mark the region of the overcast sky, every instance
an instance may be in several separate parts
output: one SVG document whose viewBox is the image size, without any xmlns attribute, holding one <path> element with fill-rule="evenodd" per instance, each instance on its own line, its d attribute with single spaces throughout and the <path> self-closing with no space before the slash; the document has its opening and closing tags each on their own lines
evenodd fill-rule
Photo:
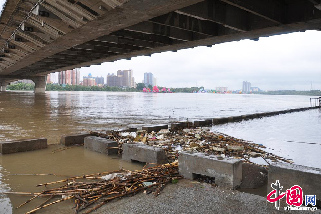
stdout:
<svg viewBox="0 0 321 214">
<path fill-rule="evenodd" d="M 210 47 L 199 47 L 191 49 L 181 50 L 177 52 L 166 52 L 158 54 L 154 54 L 150 57 L 136 57 L 129 60 L 120 60 L 115 62 L 89 67 L 81 68 L 81 75 L 84 76 L 90 73 L 94 76 L 102 76 L 106 79 L 107 73 L 115 73 L 119 70 L 128 69 L 133 69 L 135 80 L 138 83 L 143 81 L 143 74 L 146 72 L 152 72 L 157 79 L 158 86 L 175 87 L 182 87 L 203 86 L 208 89 L 215 89 L 215 87 L 224 86 L 232 90 L 242 89 L 242 81 L 248 81 L 263 90 L 277 90 L 282 89 L 307 90 L 311 90 L 311 82 L 313 89 L 321 89 L 321 31 L 307 31 L 305 32 L 288 34 L 262 38 L 258 41 L 245 40 L 234 42 L 220 44 Z"/>
</svg>

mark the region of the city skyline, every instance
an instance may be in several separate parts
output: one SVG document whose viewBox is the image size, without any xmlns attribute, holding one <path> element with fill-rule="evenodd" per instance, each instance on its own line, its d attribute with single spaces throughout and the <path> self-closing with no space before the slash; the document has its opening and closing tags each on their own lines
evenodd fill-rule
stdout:
<svg viewBox="0 0 321 214">
<path fill-rule="evenodd" d="M 162 86 L 175 88 L 182 87 L 198 87 L 213 88 L 221 86 L 225 86 L 232 90 L 238 90 L 242 88 L 242 81 L 246 80 L 258 86 L 263 90 L 300 90 L 321 89 L 321 32 L 316 31 L 301 32 L 260 38 L 259 41 L 245 40 L 220 44 L 215 45 L 211 47 L 199 47 L 182 50 L 175 52 L 165 52 L 151 55 L 151 57 L 145 56 L 135 57 L 130 60 L 121 60 L 114 62 L 106 62 L 101 65 L 97 65 L 81 68 L 82 76 L 92 72 L 97 76 L 104 76 L 108 73 L 113 73 L 120 69 L 131 69 L 135 71 L 135 78 L 137 83 L 143 82 L 144 73 L 151 72 L 157 77 L 157 85 Z"/>
</svg>

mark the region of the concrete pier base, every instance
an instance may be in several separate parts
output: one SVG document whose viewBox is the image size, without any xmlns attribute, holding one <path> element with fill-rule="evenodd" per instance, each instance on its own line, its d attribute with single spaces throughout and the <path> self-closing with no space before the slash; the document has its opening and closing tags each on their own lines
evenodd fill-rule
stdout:
<svg viewBox="0 0 321 214">
<path fill-rule="evenodd" d="M 113 155 L 118 154 L 118 143 L 115 141 L 109 140 L 105 138 L 97 137 L 93 136 L 89 136 L 84 138 L 84 148 L 95 152 L 102 153 L 108 155 Z"/>
<path fill-rule="evenodd" d="M 268 186 L 267 192 L 269 193 L 273 190 L 271 184 L 276 182 L 276 180 L 279 180 L 280 185 L 283 186 L 282 192 L 284 192 L 288 189 L 295 185 L 299 185 L 302 189 L 304 195 L 316 195 L 316 199 L 320 201 L 321 197 L 321 169 L 303 166 L 293 164 L 283 163 L 276 163 L 269 166 L 268 175 Z"/>
<path fill-rule="evenodd" d="M 47 148 L 47 139 L 43 138 L 39 139 L 35 139 L 21 140 L 13 141 L 1 142 L 0 145 L 0 153 L 3 154 L 8 154 L 21 152 L 30 151 L 36 150 L 43 149 Z"/>
<path fill-rule="evenodd" d="M 60 144 L 67 146 L 70 146 L 80 144 L 84 144 L 84 138 L 90 136 L 92 136 L 88 133 L 81 133 L 83 134 L 67 135 L 63 135 L 60 140 Z"/>
<path fill-rule="evenodd" d="M 220 160 L 214 155 L 206 156 L 202 153 L 193 153 L 181 152 L 178 159 L 179 165 L 179 173 L 184 177 L 191 180 L 195 179 L 199 175 L 203 175 L 215 178 L 215 183 L 220 187 L 231 189 L 235 189 L 241 185 L 242 177 L 242 161 L 235 159 L 227 158 Z"/>
<path fill-rule="evenodd" d="M 45 93 L 46 89 L 46 76 L 37 76 L 35 77 L 31 77 L 32 80 L 35 84 L 34 92 L 37 94 Z"/>
<path fill-rule="evenodd" d="M 122 147 L 123 151 L 122 155 L 122 159 L 126 160 L 127 161 L 137 161 L 145 163 L 163 164 L 168 163 L 167 157 L 165 152 L 163 149 L 145 145 L 143 144 L 129 144 L 125 143 Z"/>
<path fill-rule="evenodd" d="M 253 164 L 246 163 L 242 163 L 242 182 L 240 188 L 247 189 L 254 189 L 259 188 L 265 185 L 268 181 L 268 170 L 261 166 L 260 166 Z"/>
<path fill-rule="evenodd" d="M 0 90 L 1 92 L 5 92 L 6 90 L 6 86 L 7 88 L 8 83 L 4 82 L 0 82 Z"/>
</svg>

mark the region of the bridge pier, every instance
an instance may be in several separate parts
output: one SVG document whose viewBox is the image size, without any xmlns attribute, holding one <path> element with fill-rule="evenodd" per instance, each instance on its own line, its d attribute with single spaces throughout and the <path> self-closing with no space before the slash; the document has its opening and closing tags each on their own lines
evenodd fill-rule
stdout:
<svg viewBox="0 0 321 214">
<path fill-rule="evenodd" d="M 1 92 L 5 92 L 6 90 L 6 88 L 8 84 L 7 82 L 0 82 L 0 90 Z"/>
<path fill-rule="evenodd" d="M 45 93 L 46 87 L 46 76 L 35 76 L 37 77 L 32 77 L 31 79 L 35 84 L 34 92 L 38 94 L 39 93 Z"/>
</svg>

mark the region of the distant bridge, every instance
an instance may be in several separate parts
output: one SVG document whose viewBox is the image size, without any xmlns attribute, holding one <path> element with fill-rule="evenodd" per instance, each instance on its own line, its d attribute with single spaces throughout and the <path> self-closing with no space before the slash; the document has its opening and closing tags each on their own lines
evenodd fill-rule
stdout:
<svg viewBox="0 0 321 214">
<path fill-rule="evenodd" d="M 175 51 L 181 49 L 199 46 L 209 46 L 220 43 L 245 39 L 251 39 L 256 40 L 260 37 L 306 30 L 321 30 L 321 0 L 7 0 L 0 18 L 0 83 L 3 91 L 10 80 L 22 79 L 32 79 L 36 84 L 36 92 L 45 92 L 45 75 L 53 72 L 123 59 L 129 59 L 134 56 L 145 55 L 166 51 Z"/>
</svg>

